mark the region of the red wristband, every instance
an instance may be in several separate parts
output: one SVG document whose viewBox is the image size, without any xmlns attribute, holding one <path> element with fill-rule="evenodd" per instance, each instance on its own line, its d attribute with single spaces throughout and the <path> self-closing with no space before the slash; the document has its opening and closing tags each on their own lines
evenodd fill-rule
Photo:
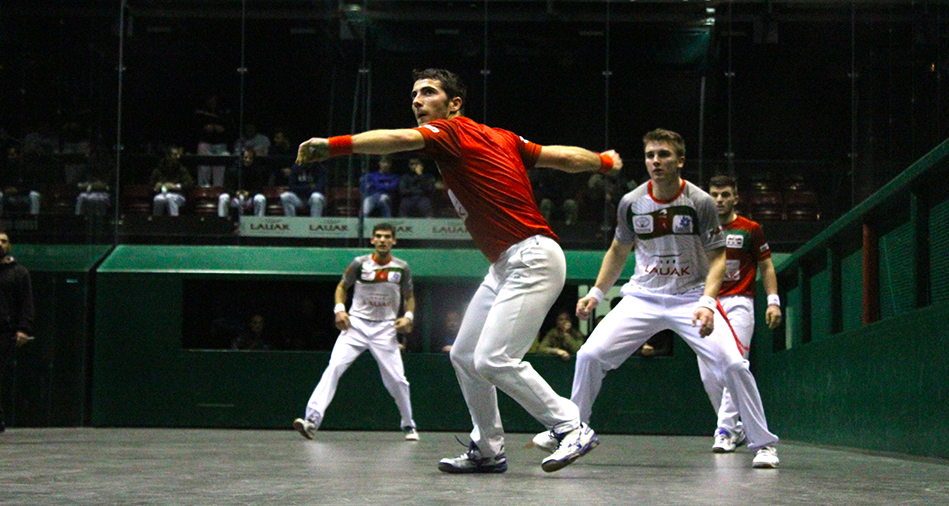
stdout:
<svg viewBox="0 0 949 506">
<path fill-rule="evenodd" d="M 612 158 L 603 154 L 599 155 L 601 162 L 601 167 L 598 172 L 602 174 L 608 173 L 612 170 L 614 165 Z"/>
<path fill-rule="evenodd" d="M 352 154 L 353 150 L 353 143 L 351 135 L 346 135 L 342 136 L 328 137 L 330 156 L 333 157 Z"/>
</svg>

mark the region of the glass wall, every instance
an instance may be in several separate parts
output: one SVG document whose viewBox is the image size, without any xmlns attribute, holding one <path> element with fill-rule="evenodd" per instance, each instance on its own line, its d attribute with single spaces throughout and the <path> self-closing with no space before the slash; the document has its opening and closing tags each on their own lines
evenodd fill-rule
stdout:
<svg viewBox="0 0 949 506">
<path fill-rule="evenodd" d="M 19 242 L 74 243 L 268 244 L 353 246 L 362 242 L 357 233 L 303 238 L 250 233 L 256 194 L 266 219 L 283 217 L 282 200 L 298 143 L 310 137 L 414 126 L 409 97 L 412 68 L 442 67 L 457 71 L 468 85 L 466 115 L 543 144 L 577 144 L 594 150 L 617 149 L 627 161 L 621 179 L 538 173 L 534 187 L 538 200 L 549 199 L 550 221 L 568 248 L 600 249 L 609 243 L 616 199 L 646 177 L 640 156 L 642 134 L 656 126 L 680 131 L 689 145 L 685 177 L 701 185 L 717 172 L 731 173 L 740 180 L 744 212 L 763 222 L 776 249 L 792 250 L 948 137 L 949 6 L 939 0 L 862 2 L 718 1 L 478 1 L 472 2 L 333 0 L 91 0 L 78 7 L 64 0 L 37 0 L 0 8 L 0 124 L 3 147 L 3 227 L 16 232 Z M 348 223 L 363 217 L 357 188 L 361 175 L 378 169 L 378 159 L 348 156 L 328 162 L 321 215 Z M 450 204 L 439 189 L 433 197 L 434 218 L 452 219 Z M 393 173 L 408 174 L 408 154 L 392 158 Z M 246 191 L 245 206 L 219 208 L 222 193 L 237 203 Z M 294 211 L 306 217 L 313 210 L 305 197 Z M 438 178 L 435 165 L 425 161 L 425 171 Z"/>
</svg>

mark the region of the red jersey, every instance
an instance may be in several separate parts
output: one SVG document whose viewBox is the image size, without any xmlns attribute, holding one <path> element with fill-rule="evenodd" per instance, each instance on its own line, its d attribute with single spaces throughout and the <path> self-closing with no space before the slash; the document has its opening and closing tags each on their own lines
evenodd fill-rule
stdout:
<svg viewBox="0 0 949 506">
<path fill-rule="evenodd" d="M 509 131 L 484 126 L 464 116 L 446 120 L 436 120 L 417 128 L 425 140 L 425 147 L 421 152 L 436 161 L 454 206 L 477 246 L 492 263 L 510 246 L 535 235 L 542 235 L 557 239 L 536 205 L 526 170 L 533 169 L 542 147 L 530 142 Z"/>
<path fill-rule="evenodd" d="M 723 227 L 726 240 L 726 270 L 722 286 L 719 292 L 719 296 L 733 295 L 742 295 L 754 297 L 755 293 L 758 262 L 771 257 L 771 253 L 763 232 L 759 224 L 743 217 L 738 216 L 735 220 Z"/>
</svg>

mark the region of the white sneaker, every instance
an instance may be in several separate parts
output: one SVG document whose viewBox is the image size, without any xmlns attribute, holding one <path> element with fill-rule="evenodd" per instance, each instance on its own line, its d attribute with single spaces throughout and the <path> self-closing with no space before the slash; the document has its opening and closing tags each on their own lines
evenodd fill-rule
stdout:
<svg viewBox="0 0 949 506">
<path fill-rule="evenodd" d="M 753 468 L 761 468 L 770 469 L 777 468 L 779 464 L 776 447 L 772 446 L 766 446 L 759 449 L 753 461 Z"/>
<path fill-rule="evenodd" d="M 535 435 L 530 443 L 525 448 L 533 448 L 535 447 L 548 453 L 552 453 L 557 450 L 557 448 L 560 442 L 553 433 L 552 431 L 545 431 Z"/>
<path fill-rule="evenodd" d="M 402 427 L 405 434 L 405 440 L 410 441 L 419 441 L 419 435 L 414 427 Z"/>
<path fill-rule="evenodd" d="M 542 469 L 547 472 L 553 472 L 562 469 L 590 451 L 599 444 L 598 438 L 595 433 L 586 423 L 582 423 L 579 428 L 573 430 L 565 434 L 554 436 L 560 441 L 556 451 L 542 461 Z"/>
<path fill-rule="evenodd" d="M 472 441 L 468 447 L 468 451 L 458 457 L 441 459 L 438 467 L 440 471 L 453 474 L 492 473 L 504 473 L 507 469 L 506 455 L 502 446 L 501 452 L 492 457 L 487 457 L 483 456 L 476 444 Z"/>
<path fill-rule="evenodd" d="M 735 437 L 727 430 L 722 428 L 718 428 L 715 433 L 714 438 L 714 442 L 711 450 L 715 453 L 730 453 L 735 451 L 737 445 L 736 444 Z"/>
<path fill-rule="evenodd" d="M 293 424 L 293 428 L 297 430 L 301 435 L 308 439 L 314 439 L 318 427 L 315 423 L 299 418 L 294 420 Z"/>
</svg>

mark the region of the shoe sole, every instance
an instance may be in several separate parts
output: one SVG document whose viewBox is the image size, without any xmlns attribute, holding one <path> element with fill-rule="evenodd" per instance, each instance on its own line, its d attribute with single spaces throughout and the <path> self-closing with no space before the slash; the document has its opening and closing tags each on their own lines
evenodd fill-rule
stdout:
<svg viewBox="0 0 949 506">
<path fill-rule="evenodd" d="M 718 447 L 714 447 L 713 445 L 712 452 L 718 454 L 733 453 L 735 450 L 735 448 L 727 449 L 729 448 Z"/>
<path fill-rule="evenodd" d="M 542 462 L 542 469 L 546 472 L 555 472 L 571 464 L 582 456 L 583 456 L 599 445 L 599 440 L 595 435 L 594 438 L 577 453 L 570 456 L 563 460 L 551 460 Z"/>
<path fill-rule="evenodd" d="M 307 432 L 304 421 L 301 419 L 296 419 L 293 423 L 293 428 L 298 432 L 304 437 L 310 440 L 314 439 L 313 435 Z"/>
<path fill-rule="evenodd" d="M 758 469 L 774 469 L 778 467 L 778 463 L 753 463 L 753 468 Z"/>
<path fill-rule="evenodd" d="M 417 435 L 406 435 L 405 438 L 405 440 L 410 441 L 417 441 L 419 440 L 419 436 Z"/>
<path fill-rule="evenodd" d="M 506 462 L 500 465 L 488 466 L 481 466 L 469 468 L 459 468 L 447 463 L 441 463 L 440 461 L 438 468 L 440 471 L 451 474 L 498 474 L 503 473 L 507 470 L 507 466 Z"/>
</svg>

